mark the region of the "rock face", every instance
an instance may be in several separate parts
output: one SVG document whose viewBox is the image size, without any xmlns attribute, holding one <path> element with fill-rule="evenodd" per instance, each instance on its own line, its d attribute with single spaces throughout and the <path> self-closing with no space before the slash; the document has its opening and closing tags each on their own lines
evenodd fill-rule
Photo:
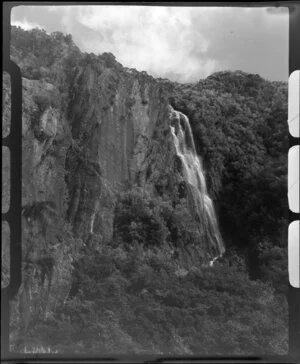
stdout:
<svg viewBox="0 0 300 364">
<path fill-rule="evenodd" d="M 96 245 L 109 242 L 113 236 L 115 207 L 119 194 L 138 186 L 154 197 L 163 196 L 173 204 L 177 197 L 184 198 L 191 214 L 197 220 L 202 240 L 194 243 L 194 247 L 183 247 L 182 254 L 191 257 L 197 255 L 201 258 L 197 263 L 204 263 L 223 254 L 224 248 L 218 228 L 212 202 L 207 193 L 201 162 L 195 150 L 192 132 L 187 117 L 173 109 L 168 102 L 169 97 L 167 84 L 142 72 L 122 67 L 110 53 L 97 56 L 90 54 L 82 54 L 74 44 L 58 33 L 51 37 L 38 31 L 33 36 L 34 47 L 29 52 L 16 43 L 12 49 L 12 58 L 22 68 L 23 76 L 23 186 L 22 202 L 24 221 L 24 256 L 32 261 L 51 255 L 51 251 L 65 252 L 66 234 L 70 233 L 74 238 L 84 243 L 92 238 Z M 9 128 L 9 99 L 10 91 L 8 82 L 4 82 L 4 92 L 5 96 L 3 130 L 5 134 Z M 47 66 L 38 47 L 46 36 L 51 45 L 53 56 L 47 58 Z"/>
<path fill-rule="evenodd" d="M 72 100 L 69 110 L 69 120 L 72 132 L 73 144 L 69 150 L 67 164 L 71 174 L 69 183 L 71 200 L 68 212 L 68 219 L 76 228 L 77 233 L 84 239 L 89 232 L 104 235 L 104 239 L 110 239 L 112 232 L 113 207 L 115 193 L 139 182 L 139 175 L 145 167 L 145 160 L 149 153 L 158 129 L 163 128 L 167 129 L 167 102 L 159 83 L 149 77 L 137 77 L 123 72 L 118 74 L 108 69 L 104 69 L 101 73 L 88 67 L 77 72 L 71 87 Z"/>
<path fill-rule="evenodd" d="M 69 150 L 67 160 L 70 171 L 70 177 L 68 181 L 70 200 L 68 219 L 75 228 L 77 235 L 86 240 L 88 234 L 92 233 L 105 240 L 111 239 L 113 231 L 114 206 L 116 193 L 137 185 L 147 190 L 152 195 L 168 195 L 171 200 L 178 191 L 180 184 L 185 183 L 188 187 L 191 213 L 196 212 L 199 223 L 203 231 L 203 240 L 210 241 L 206 245 L 211 257 L 223 255 L 224 249 L 218 229 L 212 202 L 207 193 L 205 181 L 200 161 L 196 154 L 192 133 L 187 117 L 182 114 L 179 121 L 178 114 L 167 102 L 167 96 L 160 83 L 148 76 L 139 73 L 131 74 L 106 68 L 100 72 L 89 66 L 78 70 L 71 87 L 71 101 L 68 117 L 72 132 L 72 146 Z M 193 166 L 187 167 L 182 156 L 178 151 L 172 125 L 176 123 L 177 132 L 182 133 L 181 144 L 186 142 L 186 137 L 193 146 L 191 152 L 187 156 L 192 156 Z M 187 171 L 193 172 L 198 180 L 191 179 Z M 191 145 L 187 145 L 184 151 L 189 149 Z M 182 128 L 181 121 L 186 120 Z M 200 209 L 199 204 L 203 205 Z"/>
<path fill-rule="evenodd" d="M 23 207 L 39 202 L 52 202 L 60 218 L 70 223 L 76 235 L 84 241 L 92 234 L 96 235 L 99 243 L 110 240 L 113 232 L 114 208 L 118 193 L 129 189 L 134 186 L 142 187 L 154 196 L 167 195 L 171 201 L 177 193 L 181 194 L 188 199 L 191 213 L 195 212 L 203 230 L 208 232 L 203 235 L 211 258 L 222 255 L 224 249 L 219 235 L 211 201 L 207 194 L 203 172 L 196 171 L 202 168 L 193 145 L 192 152 L 185 156 L 193 156 L 194 165 L 187 168 L 186 160 L 177 144 L 186 141 L 177 139 L 176 133 L 180 132 L 184 138 L 189 138 L 189 144 L 194 141 L 187 117 L 178 114 L 168 103 L 168 93 L 164 84 L 143 72 L 127 69 L 118 64 L 110 53 L 99 56 L 81 54 L 72 45 L 68 46 L 59 37 L 61 52 L 57 51 L 59 57 L 48 69 L 43 68 L 43 76 L 38 80 L 23 78 Z M 196 181 L 190 178 L 189 171 L 193 174 L 202 180 Z M 199 201 L 204 204 L 204 210 L 199 210 Z M 23 69 L 26 62 L 26 56 L 22 61 Z M 184 196 L 183 188 L 189 196 Z"/>
</svg>

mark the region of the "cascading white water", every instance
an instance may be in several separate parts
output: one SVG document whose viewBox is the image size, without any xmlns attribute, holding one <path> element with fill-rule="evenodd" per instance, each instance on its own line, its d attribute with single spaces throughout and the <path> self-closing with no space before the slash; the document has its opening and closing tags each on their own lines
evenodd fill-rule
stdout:
<svg viewBox="0 0 300 364">
<path fill-rule="evenodd" d="M 198 215 L 205 219 L 205 221 L 215 240 L 218 248 L 218 253 L 216 257 L 212 257 L 211 266 L 218 257 L 222 256 L 225 251 L 224 245 L 220 234 L 215 211 L 213 203 L 208 194 L 204 173 L 201 161 L 196 152 L 192 130 L 187 116 L 180 112 L 172 110 L 172 125 L 170 126 L 173 137 L 177 155 L 180 159 L 182 163 L 184 176 L 185 180 L 196 192 L 197 203 L 196 204 L 198 211 L 197 210 Z"/>
</svg>

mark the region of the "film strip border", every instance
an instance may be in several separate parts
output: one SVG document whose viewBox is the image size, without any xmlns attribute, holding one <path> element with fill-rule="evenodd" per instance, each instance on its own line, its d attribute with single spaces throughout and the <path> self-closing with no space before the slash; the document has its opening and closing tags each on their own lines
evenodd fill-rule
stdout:
<svg viewBox="0 0 300 364">
<path fill-rule="evenodd" d="M 1 357 L 9 357 L 9 301 L 15 296 L 21 284 L 21 266 L 22 256 L 21 233 L 21 222 L 22 158 L 22 79 L 19 67 L 10 60 L 10 15 L 12 7 L 26 4 L 21 2 L 9 3 L 5 2 L 3 8 L 3 72 L 7 72 L 10 76 L 11 82 L 11 112 L 10 133 L 2 139 L 2 146 L 8 148 L 10 152 L 10 200 L 8 212 L 2 213 L 2 222 L 6 221 L 9 225 L 10 231 L 10 281 L 7 287 L 1 289 Z M 288 115 L 289 131 L 289 162 L 288 169 L 289 173 L 288 184 L 289 218 L 289 239 L 288 243 L 289 255 L 289 291 L 288 295 L 289 309 L 289 355 L 296 358 L 300 358 L 300 293 L 299 283 L 300 279 L 299 262 L 299 157 L 300 150 L 299 143 L 299 130 L 300 86 L 299 82 L 300 76 L 300 4 L 294 1 L 284 3 L 289 9 L 290 20 L 289 27 L 289 47 L 290 51 L 289 60 L 289 111 Z M 235 6 L 236 3 L 202 3 L 201 6 Z M 266 6 L 262 3 L 251 3 L 250 6 Z M 195 6 L 195 3 L 184 3 L 185 6 Z M 28 1 L 28 5 L 38 5 Z M 147 3 L 151 5 L 157 5 L 157 3 Z"/>
<path fill-rule="evenodd" d="M 10 234 L 10 252 L 9 256 L 10 278 L 9 283 L 6 287 L 1 289 L 1 346 L 2 356 L 9 352 L 9 323 L 10 311 L 9 302 L 16 294 L 21 284 L 21 264 L 22 258 L 21 225 L 21 208 L 22 186 L 22 83 L 21 72 L 18 66 L 11 61 L 9 49 L 10 41 L 10 10 L 13 5 L 3 6 L 3 72 L 9 73 L 11 84 L 11 102 L 10 125 L 10 130 L 9 134 L 2 138 L 2 149 L 9 151 L 10 159 L 10 198 L 8 210 L 2 214 L 2 228 L 5 221 L 9 226 Z"/>
<path fill-rule="evenodd" d="M 289 238 L 288 246 L 289 264 L 289 281 L 291 286 L 295 288 L 300 288 L 300 282 L 299 257 L 300 256 L 299 247 L 299 215 L 299 194 L 299 128 L 300 122 L 299 118 L 300 100 L 300 70 L 296 70 L 289 76 L 288 103 L 288 121 L 290 137 L 290 148 L 288 154 L 288 199 L 291 216 L 288 234 Z"/>
<path fill-rule="evenodd" d="M 300 277 L 299 262 L 300 258 L 299 245 L 299 161 L 300 145 L 299 130 L 300 86 L 299 82 L 300 76 L 300 4 L 295 2 L 289 3 L 285 3 L 289 8 L 289 67 L 288 114 L 289 136 L 288 171 L 288 191 L 289 213 L 288 244 L 288 256 L 289 284 L 288 296 L 289 314 L 289 356 L 296 357 L 299 362 L 300 354 L 300 290 L 299 285 Z"/>
</svg>

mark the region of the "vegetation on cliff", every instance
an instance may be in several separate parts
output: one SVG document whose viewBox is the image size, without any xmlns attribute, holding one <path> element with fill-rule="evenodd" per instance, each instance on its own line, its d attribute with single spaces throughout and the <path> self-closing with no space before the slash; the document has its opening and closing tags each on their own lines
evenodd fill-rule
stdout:
<svg viewBox="0 0 300 364">
<path fill-rule="evenodd" d="M 79 276 L 81 284 L 75 296 L 67 302 L 57 307 L 48 319 L 40 320 L 27 333 L 27 350 L 50 346 L 54 352 L 74 354 L 78 353 L 97 354 L 149 354 L 182 355 L 186 354 L 219 355 L 237 354 L 236 355 L 271 353 L 284 354 L 287 350 L 287 303 L 284 296 L 277 294 L 272 286 L 258 281 L 250 280 L 242 263 L 226 259 L 212 267 L 192 268 L 188 271 L 178 268 L 175 262 L 168 254 L 168 250 L 161 247 L 155 251 L 143 251 L 137 248 L 128 251 L 121 246 L 117 247 L 106 246 L 97 252 L 85 250 L 79 264 Z"/>
<path fill-rule="evenodd" d="M 102 354 L 121 353 L 206 354 L 283 354 L 287 352 L 287 233 L 287 88 L 285 83 L 266 81 L 259 76 L 240 72 L 218 72 L 194 84 L 179 84 L 164 80 L 155 80 L 147 74 L 123 68 L 110 53 L 99 55 L 81 53 L 70 36 L 59 33 L 48 34 L 41 30 L 26 31 L 12 26 L 11 58 L 21 67 L 23 77 L 24 169 L 23 209 L 25 245 L 24 278 L 27 269 L 31 281 L 12 303 L 11 332 L 12 351 L 37 351 L 47 347 L 51 352 Z M 116 194 L 104 179 L 105 162 L 91 159 L 90 152 L 100 140 L 93 141 L 101 127 L 102 118 L 118 100 L 120 83 L 126 79 L 133 89 L 137 78 L 145 91 L 149 83 L 155 83 L 148 99 L 142 95 L 141 105 L 154 104 L 164 97 L 173 107 L 189 117 L 198 153 L 203 159 L 208 189 L 217 206 L 220 227 L 227 249 L 224 257 L 211 266 L 195 265 L 196 246 L 202 233 L 187 208 L 184 193 L 169 198 L 171 192 L 152 194 L 130 183 Z M 103 217 L 91 221 L 89 231 L 82 231 L 82 218 L 71 218 L 80 201 L 84 201 L 82 216 L 94 216 L 92 204 L 98 195 L 103 199 Z M 126 106 L 120 119 L 127 119 L 135 100 L 126 94 Z M 5 116 L 9 109 L 9 84 L 4 84 Z M 113 230 L 112 238 L 108 239 L 98 226 Z M 105 219 L 113 207 L 113 226 Z M 54 263 L 43 271 L 42 258 Z M 95 107 L 90 108 L 100 94 L 103 98 Z M 96 81 L 89 78 L 93 71 L 99 77 Z M 32 187 L 34 177 L 41 184 Z M 6 131 L 8 115 L 2 123 Z M 120 154 L 131 153 L 124 147 Z M 97 90 L 85 86 L 97 84 Z M 164 189 L 172 188 L 166 182 Z M 96 106 L 102 111 L 98 116 Z M 33 155 L 39 163 L 30 159 Z M 53 267 L 54 276 L 49 277 Z M 4 276 L 9 271 L 4 267 Z"/>
<path fill-rule="evenodd" d="M 174 107 L 188 115 L 192 125 L 197 148 L 204 161 L 207 172 L 208 186 L 217 203 L 221 228 L 227 247 L 234 246 L 244 251 L 248 258 L 250 267 L 255 266 L 254 278 L 262 278 L 262 273 L 259 274 L 261 264 L 265 264 L 262 257 L 272 246 L 281 251 L 283 257 L 286 249 L 288 217 L 287 186 L 287 163 L 288 141 L 287 110 L 287 86 L 280 82 L 268 82 L 259 76 L 238 72 L 218 72 L 195 84 L 177 86 L 171 98 Z"/>
</svg>

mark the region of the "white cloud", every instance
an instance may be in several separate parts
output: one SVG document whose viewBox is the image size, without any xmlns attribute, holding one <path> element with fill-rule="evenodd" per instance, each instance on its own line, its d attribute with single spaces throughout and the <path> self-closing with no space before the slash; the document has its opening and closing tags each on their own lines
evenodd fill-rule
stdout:
<svg viewBox="0 0 300 364">
<path fill-rule="evenodd" d="M 16 21 L 26 21 L 31 24 L 42 24 L 45 29 L 52 32 L 58 30 L 72 34 L 75 43 L 84 51 L 96 53 L 111 52 L 116 56 L 117 60 L 125 66 L 143 70 L 157 77 L 166 77 L 183 82 L 191 82 L 207 76 L 211 73 L 222 69 L 241 70 L 248 72 L 257 73 L 269 79 L 286 79 L 288 74 L 288 15 L 287 11 L 271 12 L 264 8 L 248 9 L 244 8 L 141 6 L 98 5 L 100 6 L 21 6 L 13 9 Z"/>
<path fill-rule="evenodd" d="M 160 7 L 108 6 L 91 7 L 74 7 L 72 13 L 65 13 L 63 19 L 68 31 L 72 33 L 77 22 L 100 35 L 89 39 L 78 36 L 80 42 L 86 51 L 97 53 L 112 52 L 124 66 L 145 70 L 156 76 L 167 74 L 173 74 L 182 81 L 187 81 L 192 78 L 199 78 L 204 70 L 211 70 L 214 63 L 210 60 L 199 60 L 197 55 L 188 57 L 196 47 L 201 52 L 205 52 L 210 41 L 199 33 L 195 34 L 191 23 L 192 19 L 191 14 L 202 9 Z"/>
</svg>

